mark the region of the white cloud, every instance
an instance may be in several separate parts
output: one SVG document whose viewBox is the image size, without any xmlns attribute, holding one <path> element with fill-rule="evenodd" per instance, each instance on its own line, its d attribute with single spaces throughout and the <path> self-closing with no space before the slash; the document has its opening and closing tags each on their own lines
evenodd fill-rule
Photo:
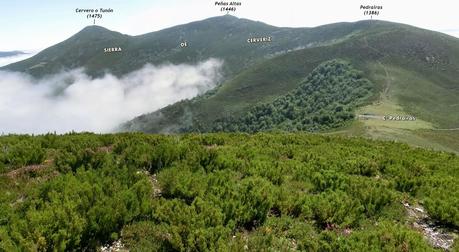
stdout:
<svg viewBox="0 0 459 252">
<path fill-rule="evenodd" d="M 177 65 L 162 65 L 158 66 L 148 65 L 120 78 L 107 73 L 103 78 L 92 79 L 80 69 L 64 72 L 46 79 L 36 80 L 29 76 L 21 73 L 0 71 L 0 126 L 0 132 L 7 133 L 43 133 L 55 131 L 61 133 L 73 130 L 78 131 L 108 132 L 121 123 L 141 114 L 153 111 L 183 99 L 191 98 L 214 87 L 219 80 L 222 61 L 215 59 L 211 59 L 194 65 L 181 64 Z"/>
</svg>

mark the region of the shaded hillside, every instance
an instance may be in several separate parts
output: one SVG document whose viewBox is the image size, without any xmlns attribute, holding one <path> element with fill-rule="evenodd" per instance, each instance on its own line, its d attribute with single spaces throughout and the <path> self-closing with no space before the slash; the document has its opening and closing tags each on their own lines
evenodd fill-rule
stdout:
<svg viewBox="0 0 459 252">
<path fill-rule="evenodd" d="M 459 125 L 459 113 L 453 108 L 459 98 L 459 40 L 450 36 L 405 25 L 376 21 L 363 21 L 355 23 L 367 28 L 340 42 L 291 52 L 259 63 L 243 71 L 214 91 L 192 100 L 177 103 L 150 114 L 143 115 L 124 125 L 123 130 L 137 130 L 149 132 L 177 132 L 186 124 L 194 121 L 210 127 L 218 120 L 227 117 L 238 117 L 259 103 L 271 102 L 279 96 L 284 95 L 297 87 L 301 81 L 316 67 L 323 62 L 337 58 L 344 59 L 363 72 L 363 76 L 374 83 L 376 92 L 390 91 L 391 100 L 402 106 L 406 111 L 439 127 L 450 127 Z M 374 102 L 378 100 L 379 94 L 373 97 Z"/>
</svg>

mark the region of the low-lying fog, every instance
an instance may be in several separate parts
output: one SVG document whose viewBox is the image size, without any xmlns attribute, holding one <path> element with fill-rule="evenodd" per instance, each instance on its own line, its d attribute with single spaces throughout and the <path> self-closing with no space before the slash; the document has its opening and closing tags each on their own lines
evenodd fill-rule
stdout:
<svg viewBox="0 0 459 252">
<path fill-rule="evenodd" d="M 63 133 L 73 131 L 109 132 L 119 124 L 145 113 L 151 112 L 183 99 L 191 98 L 214 87 L 219 80 L 222 61 L 215 59 L 210 59 L 194 65 L 181 64 L 177 65 L 168 64 L 159 66 L 147 65 L 140 69 L 120 78 L 107 74 L 101 78 L 92 79 L 84 73 L 83 68 L 60 73 L 37 81 L 27 74 L 15 72 L 0 71 L 0 133 L 43 133 L 52 132 Z"/>
</svg>

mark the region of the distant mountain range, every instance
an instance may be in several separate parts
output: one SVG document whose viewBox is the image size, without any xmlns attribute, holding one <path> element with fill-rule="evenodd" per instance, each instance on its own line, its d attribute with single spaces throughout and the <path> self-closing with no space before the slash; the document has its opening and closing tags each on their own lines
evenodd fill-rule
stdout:
<svg viewBox="0 0 459 252">
<path fill-rule="evenodd" d="M 7 57 L 16 56 L 20 55 L 27 54 L 27 53 L 20 51 L 0 51 L 0 57 Z"/>
<path fill-rule="evenodd" d="M 191 100 L 185 100 L 146 115 L 142 115 L 120 126 L 119 130 L 166 133 L 197 131 L 233 130 L 223 127 L 225 123 L 235 122 L 252 126 L 233 129 L 240 131 L 246 129 L 271 130 L 284 129 L 315 131 L 322 129 L 312 122 L 325 122 L 336 126 L 330 134 L 354 135 L 403 141 L 416 145 L 451 151 L 459 151 L 459 124 L 459 39 L 444 34 L 401 24 L 374 20 L 332 24 L 311 28 L 284 28 L 226 15 L 172 27 L 159 31 L 137 36 L 129 36 L 97 26 L 89 26 L 65 41 L 46 49 L 29 59 L 8 65 L 2 69 L 26 72 L 38 78 L 67 69 L 84 67 L 89 75 L 96 77 L 108 71 L 120 76 L 140 68 L 147 63 L 195 63 L 212 57 L 224 60 L 223 81 L 217 88 Z M 370 83 L 369 93 L 361 97 L 348 94 L 340 96 L 328 94 L 334 90 L 350 92 L 342 83 L 367 90 L 360 82 Z M 415 121 L 393 120 L 384 120 L 385 116 L 406 116 L 415 117 Z M 249 38 L 270 38 L 270 42 L 248 43 Z M 122 48 L 121 52 L 104 53 L 104 48 Z M 275 107 L 280 104 L 285 107 L 274 111 L 263 108 Z M 343 120 L 337 125 L 326 120 Z M 352 103 L 350 99 L 361 99 L 359 103 Z M 366 120 L 353 120 L 359 116 Z M 188 43 L 186 47 L 179 46 L 184 42 Z"/>
<path fill-rule="evenodd" d="M 165 62 L 176 63 L 193 63 L 213 57 L 224 59 L 226 63 L 225 72 L 230 75 L 235 74 L 261 60 L 279 55 L 289 50 L 297 50 L 302 48 L 318 46 L 327 43 L 332 43 L 345 38 L 357 30 L 365 28 L 370 23 L 345 23 L 329 25 L 315 28 L 280 28 L 245 19 L 240 19 L 229 15 L 225 15 L 173 27 L 159 31 L 137 36 L 130 36 L 108 30 L 99 26 L 89 26 L 68 39 L 39 53 L 30 59 L 7 66 L 7 69 L 29 73 L 37 77 L 79 67 L 85 67 L 88 74 L 95 76 L 102 74 L 107 70 L 117 75 L 122 75 L 142 67 L 145 63 L 160 64 Z M 253 44 L 247 43 L 247 38 L 272 36 L 273 43 Z M 121 48 L 123 53 L 104 53 L 104 49 L 112 47 Z M 186 40 L 188 47 L 183 48 L 179 45 Z"/>
</svg>

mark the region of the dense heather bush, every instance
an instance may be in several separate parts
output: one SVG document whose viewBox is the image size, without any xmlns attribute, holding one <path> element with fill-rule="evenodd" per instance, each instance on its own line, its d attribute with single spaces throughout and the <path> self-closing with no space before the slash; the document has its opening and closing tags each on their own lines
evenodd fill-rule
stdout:
<svg viewBox="0 0 459 252">
<path fill-rule="evenodd" d="M 91 250 L 108 242 L 119 239 L 132 251 L 259 251 L 268 250 L 283 251 L 296 249 L 310 251 L 426 251 L 433 250 L 417 231 L 407 227 L 404 207 L 399 203 L 404 200 L 421 202 L 434 220 L 457 229 L 459 225 L 459 156 L 411 148 L 405 145 L 352 138 L 329 137 L 297 133 L 293 134 L 262 133 L 254 135 L 219 134 L 168 136 L 133 134 L 104 135 L 84 134 L 0 137 L 1 161 L 4 173 L 24 165 L 42 163 L 46 159 L 52 161 L 44 164 L 49 170 L 34 177 L 20 177 L 0 176 L 0 251 Z"/>
</svg>

